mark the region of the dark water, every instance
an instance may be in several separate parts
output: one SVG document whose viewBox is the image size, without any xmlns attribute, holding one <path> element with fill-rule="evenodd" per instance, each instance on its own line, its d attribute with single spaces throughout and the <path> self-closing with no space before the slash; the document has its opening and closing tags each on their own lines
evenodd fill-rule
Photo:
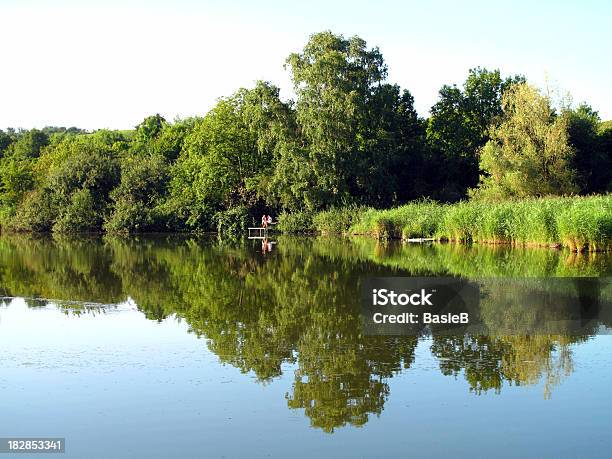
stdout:
<svg viewBox="0 0 612 459">
<path fill-rule="evenodd" d="M 407 457 L 609 457 L 612 453 L 612 337 L 600 333 L 612 327 L 612 318 L 604 307 L 596 320 L 587 323 L 580 334 L 570 333 L 560 325 L 528 335 L 508 332 L 513 326 L 556 314 L 555 304 L 531 301 L 521 290 L 492 297 L 481 305 L 481 316 L 487 327 L 487 335 L 445 335 L 434 332 L 416 336 L 363 336 L 360 323 L 360 284 L 365 276 L 461 276 L 472 278 L 608 277 L 612 270 L 611 256 L 586 256 L 557 251 L 483 247 L 378 245 L 372 240 L 280 239 L 264 254 L 260 243 L 220 243 L 212 239 L 170 237 L 119 239 L 44 239 L 2 236 L 0 244 L 0 374 L 0 436 L 34 436 L 65 437 L 67 457 Z M 604 305 L 612 295 L 607 287 L 596 293 Z"/>
</svg>

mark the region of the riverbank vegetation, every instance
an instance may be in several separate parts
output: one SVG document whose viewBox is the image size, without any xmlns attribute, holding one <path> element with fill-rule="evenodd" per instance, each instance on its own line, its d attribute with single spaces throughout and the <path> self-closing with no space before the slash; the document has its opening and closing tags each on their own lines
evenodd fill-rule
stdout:
<svg viewBox="0 0 612 459">
<path fill-rule="evenodd" d="M 169 122 L 158 114 L 146 118 L 133 130 L 87 132 L 73 127 L 0 131 L 0 224 L 3 231 L 74 233 L 78 232 L 217 231 L 239 234 L 263 214 L 282 215 L 279 227 L 286 231 L 357 232 L 385 237 L 431 237 L 455 240 L 568 245 L 572 249 L 602 250 L 610 246 L 610 209 L 612 129 L 590 106 L 559 103 L 517 75 L 502 76 L 498 70 L 471 69 L 463 85 L 443 85 L 427 119 L 418 116 L 411 92 L 387 81 L 387 67 L 379 48 L 368 48 L 364 39 L 325 32 L 312 35 L 303 49 L 287 57 L 286 64 L 294 85 L 295 100 L 282 100 L 278 86 L 266 81 L 223 98 L 204 116 Z"/>
<path fill-rule="evenodd" d="M 300 223 L 314 232 L 373 236 L 379 239 L 428 239 L 459 242 L 502 243 L 517 245 L 565 246 L 573 251 L 604 251 L 612 249 L 612 195 L 605 196 L 533 198 L 495 202 L 475 200 L 451 204 L 442 204 L 431 201 L 415 202 L 391 209 L 381 210 L 354 207 L 336 208 L 317 213 L 308 220 L 308 215 L 300 214 Z M 280 228 L 289 231 L 293 228 L 284 220 L 288 217 L 291 225 L 298 220 L 295 213 L 281 219 Z"/>
<path fill-rule="evenodd" d="M 454 275 L 481 279 L 483 296 L 473 316 L 482 320 L 484 327 L 479 334 L 449 334 L 444 326 L 434 325 L 423 331 L 422 339 L 431 339 L 431 348 L 444 375 L 465 378 L 469 389 L 477 394 L 502 391 L 509 386 L 541 383 L 546 398 L 557 381 L 571 368 L 569 345 L 587 340 L 603 326 L 611 327 L 609 283 L 577 279 L 543 283 L 543 289 L 551 288 L 551 295 L 536 294 L 541 277 L 609 277 L 610 271 L 609 254 L 582 255 L 559 251 L 515 250 L 507 246 L 415 245 L 381 242 L 371 238 L 285 238 L 272 253 L 261 255 L 258 241 L 224 242 L 205 237 L 165 235 L 129 238 L 9 235 L 0 237 L 0 282 L 3 298 L 23 297 L 31 308 L 54 304 L 69 310 L 85 311 L 86 305 L 131 302 L 151 320 L 178 318 L 187 322 L 189 332 L 206 338 L 205 344 L 224 364 L 232 365 L 258 382 L 274 381 L 288 368 L 295 380 L 283 393 L 289 408 L 303 410 L 315 426 L 329 432 L 345 424 L 363 425 L 371 414 L 380 414 L 389 395 L 389 379 L 414 364 L 419 336 L 369 336 L 363 333 L 358 281 L 366 277 Z M 576 334 L 575 321 L 558 320 L 576 313 L 576 299 L 594 296 L 598 320 L 583 320 L 581 333 Z M 517 278 L 526 277 L 527 289 L 516 288 Z"/>
</svg>

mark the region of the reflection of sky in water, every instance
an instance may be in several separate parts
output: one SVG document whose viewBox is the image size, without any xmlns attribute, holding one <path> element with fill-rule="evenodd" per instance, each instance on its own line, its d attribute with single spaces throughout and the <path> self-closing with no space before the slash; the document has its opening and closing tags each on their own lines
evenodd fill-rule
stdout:
<svg viewBox="0 0 612 459">
<path fill-rule="evenodd" d="M 68 457 L 234 457 L 285 456 L 299 457 L 326 456 L 341 457 L 404 456 L 547 457 L 608 457 L 612 448 L 610 411 L 612 407 L 609 379 L 612 374 L 612 336 L 599 336 L 572 346 L 575 371 L 556 386 L 550 400 L 543 397 L 543 383 L 518 387 L 506 385 L 498 395 L 493 390 L 478 396 L 470 392 L 465 378 L 441 375 L 438 360 L 430 353 L 431 340 L 420 341 L 412 367 L 387 381 L 391 390 L 381 416 L 371 415 L 365 426 L 337 428 L 333 436 L 309 427 L 309 420 L 301 410 L 288 410 L 285 394 L 292 390 L 294 365 L 284 364 L 283 376 L 265 384 L 257 384 L 252 374 L 243 374 L 231 365 L 221 365 L 203 342 L 188 332 L 188 325 L 173 318 L 159 322 L 148 320 L 129 303 L 79 316 L 63 313 L 54 307 L 28 308 L 21 299 L 0 308 L 0 431 L 3 436 L 66 436 Z"/>
</svg>

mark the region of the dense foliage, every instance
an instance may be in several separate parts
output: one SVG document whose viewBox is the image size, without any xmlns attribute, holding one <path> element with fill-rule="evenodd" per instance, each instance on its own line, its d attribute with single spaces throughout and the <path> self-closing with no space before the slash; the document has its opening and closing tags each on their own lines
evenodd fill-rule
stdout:
<svg viewBox="0 0 612 459">
<path fill-rule="evenodd" d="M 379 48 L 371 48 L 359 37 L 346 38 L 328 31 L 312 35 L 302 51 L 291 54 L 285 61 L 294 85 L 295 100 L 281 100 L 279 88 L 266 81 L 223 98 L 203 117 L 169 122 L 159 115 L 147 117 L 134 130 L 85 132 L 74 127 L 0 131 L 0 223 L 3 230 L 72 232 L 207 231 L 218 229 L 238 234 L 244 226 L 257 222 L 262 214 L 282 215 L 281 228 L 309 230 L 328 221 L 324 231 L 336 231 L 344 209 L 365 206 L 378 208 L 396 206 L 422 198 L 454 203 L 470 195 L 475 199 L 498 200 L 515 197 L 603 193 L 611 190 L 612 124 L 600 120 L 597 112 L 587 105 L 558 107 L 519 76 L 502 77 L 498 70 L 471 69 L 463 86 L 444 85 L 428 119 L 418 117 L 411 92 L 387 81 L 387 67 Z M 312 216 L 323 210 L 330 213 L 313 223 Z"/>
<path fill-rule="evenodd" d="M 481 151 L 481 166 L 486 174 L 482 177 L 480 186 L 476 193 L 495 198 L 539 196 L 555 194 L 568 194 L 578 191 L 575 182 L 576 171 L 570 166 L 574 156 L 574 149 L 570 146 L 568 132 L 569 112 L 555 117 L 549 99 L 527 84 L 519 84 L 511 87 L 503 96 L 502 105 L 504 112 L 501 123 L 491 129 L 491 138 Z"/>
</svg>

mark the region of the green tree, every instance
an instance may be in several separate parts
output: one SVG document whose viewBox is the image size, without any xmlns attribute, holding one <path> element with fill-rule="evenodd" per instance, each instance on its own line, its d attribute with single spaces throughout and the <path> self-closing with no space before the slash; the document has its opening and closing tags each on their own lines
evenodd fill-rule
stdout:
<svg viewBox="0 0 612 459">
<path fill-rule="evenodd" d="M 379 206 L 390 206 L 431 194 L 431 183 L 429 179 L 432 175 L 428 170 L 428 153 L 425 147 L 425 121 L 419 117 L 414 106 L 414 98 L 408 90 L 400 90 L 399 86 L 384 84 L 376 91 L 377 99 L 369 116 L 370 130 L 374 139 L 370 146 L 370 151 L 379 154 L 372 157 L 368 155 L 363 156 L 369 164 L 362 165 L 367 172 L 365 176 L 370 182 L 365 188 L 367 195 L 359 201 L 364 204 Z"/>
<path fill-rule="evenodd" d="M 427 129 L 427 141 L 435 156 L 434 161 L 438 164 L 437 179 L 438 190 L 433 194 L 444 200 L 456 200 L 465 196 L 467 189 L 478 184 L 479 171 L 477 151 L 489 140 L 489 129 L 491 125 L 497 123 L 502 113 L 502 96 L 505 90 L 513 84 L 525 81 L 523 76 L 515 76 L 502 79 L 499 69 L 492 71 L 479 67 L 470 70 L 462 88 L 445 85 L 440 89 L 438 102 L 432 107 Z"/>
<path fill-rule="evenodd" d="M 167 124 L 166 120 L 159 114 L 155 114 L 144 119 L 136 128 L 136 139 L 142 141 L 147 141 L 155 138 L 161 133 L 163 129 Z"/>
<path fill-rule="evenodd" d="M 50 145 L 34 166 L 34 181 L 36 185 L 36 192 L 18 204 L 15 225 L 24 230 L 33 230 L 51 228 L 59 232 L 96 231 L 101 229 L 102 222 L 109 210 L 109 196 L 112 189 L 117 185 L 119 178 L 119 163 L 118 158 L 125 145 L 124 139 L 116 133 L 105 131 L 99 131 L 93 134 L 63 137 L 57 143 Z M 24 217 L 33 214 L 39 207 L 36 197 L 50 203 L 49 209 L 44 212 L 45 220 L 33 219 L 30 226 Z"/>
<path fill-rule="evenodd" d="M 504 94 L 502 103 L 504 111 L 503 122 L 491 130 L 491 138 L 481 151 L 480 160 L 481 169 L 486 173 L 481 178 L 479 187 L 473 194 L 480 197 L 495 199 L 510 197 L 519 197 L 568 194 L 576 192 L 575 172 L 571 167 L 574 151 L 569 144 L 568 126 L 569 122 L 567 114 L 556 115 L 551 104 L 549 97 L 543 95 L 535 88 L 525 83 L 514 85 Z"/>
<path fill-rule="evenodd" d="M 5 150 L 6 151 L 13 141 L 14 140 L 10 133 L 0 130 L 0 157 L 1 159 L 4 155 Z"/>
<path fill-rule="evenodd" d="M 2 205 L 0 212 L 0 220 L 6 222 L 14 213 L 17 205 L 26 193 L 34 188 L 34 167 L 38 158 L 43 150 L 49 143 L 49 137 L 43 132 L 36 129 L 28 131 L 23 131 L 15 135 L 8 134 L 0 139 L 6 146 L 0 157 L 0 193 Z"/>
<path fill-rule="evenodd" d="M 241 112 L 241 119 L 255 139 L 257 152 L 260 157 L 265 158 L 265 169 L 260 171 L 251 178 L 249 185 L 261 200 L 274 207 L 281 205 L 288 207 L 293 207 L 299 199 L 297 190 L 302 186 L 299 179 L 298 171 L 292 168 L 296 153 L 300 150 L 299 129 L 292 104 L 280 100 L 280 89 L 268 82 L 259 81 L 252 90 L 242 90 L 243 102 Z"/>
<path fill-rule="evenodd" d="M 30 191 L 34 185 L 34 171 L 35 159 L 28 157 L 20 157 L 16 155 L 7 155 L 0 160 L 0 188 L 4 215 L 10 215 L 17 204 L 22 198 L 26 192 Z"/>
<path fill-rule="evenodd" d="M 104 230 L 111 232 L 128 233 L 141 231 L 164 230 L 164 220 L 160 206 L 166 194 L 169 177 L 169 167 L 163 155 L 153 153 L 144 155 L 131 155 L 121 159 L 121 177 L 119 185 L 111 191 L 110 196 L 112 204 L 112 211 L 104 223 Z"/>
<path fill-rule="evenodd" d="M 181 155 L 172 169 L 170 184 L 170 196 L 166 207 L 168 212 L 178 215 L 190 228 L 208 229 L 212 228 L 214 215 L 219 211 L 242 205 L 250 207 L 258 202 L 256 187 L 263 175 L 270 173 L 271 153 L 265 146 L 266 142 L 258 138 L 256 130 L 248 123 L 245 113 L 249 111 L 250 92 L 246 90 L 238 90 L 233 96 L 223 99 L 202 119 L 196 122 L 193 129 L 186 138 Z"/>
<path fill-rule="evenodd" d="M 49 136 L 45 133 L 36 129 L 32 129 L 32 130 L 21 133 L 13 144 L 11 154 L 16 157 L 21 158 L 27 158 L 25 157 L 34 158 L 39 157 L 43 148 L 49 144 Z"/>
<path fill-rule="evenodd" d="M 605 190 L 608 192 L 612 192 L 612 121 L 601 122 L 598 128 L 598 137 L 600 149 L 602 153 L 602 162 L 604 165 L 601 172 L 603 172 L 602 181 L 606 186 Z"/>
<path fill-rule="evenodd" d="M 283 166 L 286 170 L 293 170 L 298 177 L 298 189 L 306 208 L 317 208 L 348 202 L 369 202 L 380 204 L 392 200 L 394 177 L 389 177 L 390 166 L 399 152 L 399 125 L 410 121 L 413 114 L 401 113 L 401 108 L 411 101 L 409 94 L 401 94 L 398 87 L 385 83 L 387 68 L 378 48 L 368 49 L 365 41 L 358 37 L 346 38 L 327 31 L 312 35 L 301 53 L 291 54 L 287 60 L 297 97 L 296 116 L 302 138 L 301 147 L 293 151 L 291 161 Z"/>
<path fill-rule="evenodd" d="M 58 216 L 52 228 L 54 232 L 63 233 L 76 233 L 100 230 L 101 221 L 99 196 L 94 197 L 90 188 L 82 188 L 76 190 L 70 194 L 68 200 L 62 204 L 59 209 Z"/>
<path fill-rule="evenodd" d="M 178 157 L 183 147 L 185 139 L 193 128 L 196 122 L 196 118 L 188 118 L 183 120 L 177 120 L 173 123 L 165 123 L 158 135 L 150 139 L 146 144 L 148 146 L 147 151 L 152 154 L 162 155 L 169 163 L 174 162 Z"/>
<path fill-rule="evenodd" d="M 610 154 L 606 152 L 600 135 L 599 128 L 601 121 L 597 112 L 588 105 L 583 103 L 575 109 L 568 112 L 569 122 L 568 129 L 569 141 L 575 151 L 575 155 L 572 164 L 577 173 L 577 182 L 582 192 L 586 194 L 606 191 L 610 178 Z"/>
</svg>

